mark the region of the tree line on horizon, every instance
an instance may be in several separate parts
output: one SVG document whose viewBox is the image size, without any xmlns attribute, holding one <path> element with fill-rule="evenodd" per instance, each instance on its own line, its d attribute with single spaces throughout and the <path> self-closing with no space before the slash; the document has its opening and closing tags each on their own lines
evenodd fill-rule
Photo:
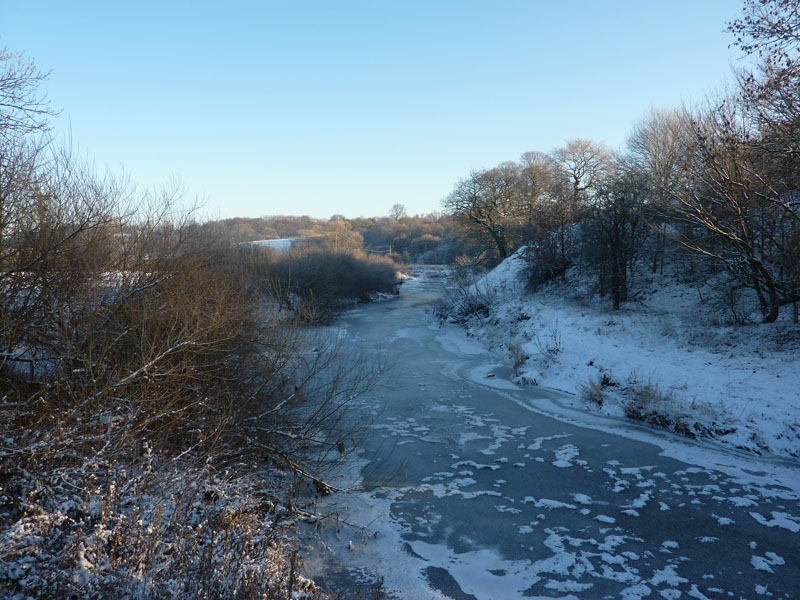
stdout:
<svg viewBox="0 0 800 600">
<path fill-rule="evenodd" d="M 204 228 L 221 230 L 235 243 L 274 239 L 297 238 L 301 246 L 333 251 L 362 250 L 372 253 L 391 255 L 406 262 L 442 264 L 453 262 L 457 256 L 476 249 L 469 244 L 469 232 L 451 215 L 437 212 L 409 216 L 403 204 L 397 203 L 391 209 L 388 216 L 347 218 L 342 215 L 334 215 L 327 219 L 320 219 L 307 216 L 272 215 L 255 218 L 239 217 L 211 221 L 200 225 Z"/>
</svg>

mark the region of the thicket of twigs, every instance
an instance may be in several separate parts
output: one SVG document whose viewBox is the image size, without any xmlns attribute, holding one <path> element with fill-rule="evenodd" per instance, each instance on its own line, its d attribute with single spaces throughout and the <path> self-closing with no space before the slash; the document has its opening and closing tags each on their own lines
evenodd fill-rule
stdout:
<svg viewBox="0 0 800 600">
<path fill-rule="evenodd" d="M 339 251 L 323 247 L 302 247 L 286 252 L 279 252 L 265 246 L 240 246 L 239 251 L 241 260 L 247 263 L 254 274 L 261 282 L 261 288 L 274 290 L 275 286 L 284 291 L 285 299 L 291 309 L 326 322 L 338 311 L 358 301 L 368 301 L 378 294 L 392 294 L 397 291 L 398 283 L 397 272 L 405 267 L 385 256 L 369 255 L 361 250 L 348 249 Z"/>
<path fill-rule="evenodd" d="M 34 96 L 40 74 L 18 58 L 3 51 L 0 66 L 8 70 L 1 82 L 17 82 L 4 99 L 23 103 L 0 135 L 0 524 L 0 596 L 12 598 L 280 598 L 321 596 L 300 574 L 300 562 L 286 530 L 297 513 L 289 493 L 297 477 L 313 482 L 319 492 L 330 491 L 318 473 L 322 461 L 351 447 L 344 410 L 354 394 L 370 383 L 374 365 L 339 354 L 337 347 L 303 324 L 308 316 L 287 308 L 289 292 L 280 285 L 266 285 L 257 260 L 246 261 L 226 240 L 192 224 L 192 211 L 178 210 L 176 191 L 140 192 L 126 182 L 103 176 L 42 137 L 44 104 Z"/>
</svg>

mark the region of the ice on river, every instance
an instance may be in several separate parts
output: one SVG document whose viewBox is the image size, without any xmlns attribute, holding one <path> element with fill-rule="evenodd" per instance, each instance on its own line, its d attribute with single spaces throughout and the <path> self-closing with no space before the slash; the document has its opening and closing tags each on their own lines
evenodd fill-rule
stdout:
<svg viewBox="0 0 800 600">
<path fill-rule="evenodd" d="M 454 326 L 430 327 L 423 311 L 401 301 L 396 316 L 384 312 L 371 324 L 365 308 L 351 324 L 355 335 L 399 348 L 396 381 L 362 400 L 375 416 L 353 480 L 339 485 L 359 490 L 337 500 L 336 532 L 326 542 L 346 570 L 357 577 L 382 577 L 389 597 L 408 598 L 603 598 L 715 598 L 766 596 L 788 599 L 800 586 L 800 566 L 796 560 L 800 539 L 800 475 L 796 465 L 750 457 L 622 423 L 618 419 L 553 408 L 558 397 L 518 387 L 499 370 L 494 355 Z M 396 481 L 373 481 L 370 474 L 383 468 L 400 473 Z"/>
</svg>

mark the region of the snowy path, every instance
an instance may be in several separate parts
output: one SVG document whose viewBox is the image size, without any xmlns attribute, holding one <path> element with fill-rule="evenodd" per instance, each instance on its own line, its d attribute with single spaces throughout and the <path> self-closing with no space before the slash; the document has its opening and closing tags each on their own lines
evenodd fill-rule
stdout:
<svg viewBox="0 0 800 600">
<path fill-rule="evenodd" d="M 400 300 L 360 308 L 347 316 L 349 339 L 395 357 L 394 373 L 386 385 L 361 400 L 373 418 L 357 474 L 366 490 L 336 500 L 345 503 L 346 521 L 366 526 L 364 530 L 345 528 L 329 542 L 342 567 L 366 579 L 382 576 L 387 590 L 396 598 L 759 598 L 794 598 L 800 594 L 800 473 L 797 463 L 757 459 L 645 429 L 611 418 L 574 411 L 559 405 L 559 394 L 512 385 L 496 358 L 455 326 L 433 324 L 425 309 L 440 291 L 440 281 L 421 279 L 404 285 Z M 347 485 L 352 474 L 342 474 L 340 484 Z"/>
</svg>

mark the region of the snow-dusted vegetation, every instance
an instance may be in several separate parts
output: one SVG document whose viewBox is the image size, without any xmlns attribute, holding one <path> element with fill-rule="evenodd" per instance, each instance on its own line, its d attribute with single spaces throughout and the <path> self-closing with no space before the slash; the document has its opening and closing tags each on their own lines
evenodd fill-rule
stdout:
<svg viewBox="0 0 800 600">
<path fill-rule="evenodd" d="M 4 475 L 3 526 L 0 536 L 3 565 L 0 583 L 4 598 L 56 597 L 149 598 L 257 598 L 322 597 L 312 582 L 300 575 L 301 563 L 291 531 L 297 513 L 281 492 L 275 472 L 258 473 L 247 479 L 209 467 L 201 468 L 187 460 L 166 462 L 158 454 L 148 452 L 139 459 L 119 458 L 114 466 L 92 457 L 82 458 L 79 464 L 65 465 L 62 460 L 36 469 L 27 461 Z"/>
<path fill-rule="evenodd" d="M 271 280 L 265 253 L 246 251 L 194 224 L 192 210 L 179 209 L 177 189 L 145 193 L 109 175 L 100 174 L 70 152 L 35 134 L 46 130 L 47 105 L 37 96 L 36 84 L 44 77 L 29 63 L 2 50 L 0 62 L 0 264 L 0 595 L 4 598 L 311 598 L 325 595 L 303 576 L 292 523 L 304 514 L 293 495 L 301 480 L 323 495 L 332 491 L 318 473 L 327 456 L 346 454 L 350 431 L 341 418 L 351 399 L 371 383 L 376 363 L 354 353 L 341 355 L 336 335 L 307 326 L 309 315 L 291 299 L 297 292 Z"/>
<path fill-rule="evenodd" d="M 299 513 L 291 497 L 297 478 L 313 483 L 321 494 L 330 491 L 317 470 L 327 454 L 345 453 L 340 419 L 350 398 L 370 382 L 371 364 L 354 355 L 351 362 L 337 352 L 335 337 L 320 335 L 303 323 L 306 317 L 286 308 L 287 300 L 257 277 L 258 256 L 244 257 L 220 240 L 193 235 L 191 228 L 176 222 L 165 198 L 148 204 L 158 212 L 125 214 L 115 186 L 52 154 L 33 181 L 13 180 L 18 188 L 4 200 L 6 222 L 0 277 L 2 359 L 0 365 L 0 594 L 5 598 L 52 597 L 153 598 L 268 598 L 317 597 L 314 585 L 301 577 L 301 565 L 290 530 Z"/>
</svg>

